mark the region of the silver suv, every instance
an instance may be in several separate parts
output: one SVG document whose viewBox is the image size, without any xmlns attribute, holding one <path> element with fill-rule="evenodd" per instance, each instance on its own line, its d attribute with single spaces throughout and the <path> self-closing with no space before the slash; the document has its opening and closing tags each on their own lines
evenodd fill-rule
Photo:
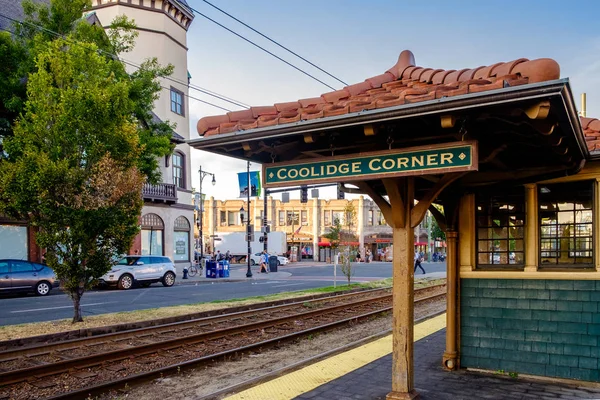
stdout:
<svg viewBox="0 0 600 400">
<path fill-rule="evenodd" d="M 165 286 L 169 287 L 174 285 L 176 276 L 176 269 L 173 263 L 168 257 L 162 256 L 149 256 L 129 255 L 120 260 L 111 270 L 99 279 L 100 284 L 109 285 L 116 285 L 119 289 L 126 290 L 131 288 L 136 281 L 143 287 L 147 287 L 156 282 L 160 282 Z"/>
</svg>

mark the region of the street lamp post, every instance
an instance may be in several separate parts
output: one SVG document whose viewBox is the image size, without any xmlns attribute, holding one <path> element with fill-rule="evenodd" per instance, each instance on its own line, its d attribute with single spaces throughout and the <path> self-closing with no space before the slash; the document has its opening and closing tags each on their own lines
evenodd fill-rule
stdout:
<svg viewBox="0 0 600 400">
<path fill-rule="evenodd" d="M 247 251 L 247 270 L 246 277 L 250 278 L 252 277 L 251 264 L 251 252 L 250 227 L 250 193 L 251 189 L 250 174 L 250 163 L 248 160 L 247 165 L 247 200 L 248 214 L 246 220 L 246 227 Z M 243 211 L 243 204 L 240 211 L 244 212 Z"/>
<path fill-rule="evenodd" d="M 200 183 L 199 187 L 200 197 L 200 204 L 198 212 L 199 214 L 199 219 L 198 223 L 199 233 L 200 257 L 199 263 L 204 257 L 203 234 L 203 209 L 204 203 L 202 195 L 202 183 L 204 178 L 209 175 L 212 176 L 212 185 L 214 186 L 216 183 L 215 174 L 205 171 L 203 171 L 201 165 L 199 168 Z"/>
</svg>

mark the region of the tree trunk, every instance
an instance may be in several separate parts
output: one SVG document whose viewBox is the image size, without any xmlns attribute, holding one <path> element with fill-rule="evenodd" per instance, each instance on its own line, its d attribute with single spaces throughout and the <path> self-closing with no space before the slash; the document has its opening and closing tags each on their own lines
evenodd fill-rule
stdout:
<svg viewBox="0 0 600 400">
<path fill-rule="evenodd" d="M 72 292 L 71 295 L 73 301 L 74 309 L 74 314 L 73 318 L 72 323 L 83 322 L 83 318 L 82 315 L 80 301 L 81 303 L 81 298 L 83 294 L 83 289 L 79 288 L 78 289 Z"/>
</svg>

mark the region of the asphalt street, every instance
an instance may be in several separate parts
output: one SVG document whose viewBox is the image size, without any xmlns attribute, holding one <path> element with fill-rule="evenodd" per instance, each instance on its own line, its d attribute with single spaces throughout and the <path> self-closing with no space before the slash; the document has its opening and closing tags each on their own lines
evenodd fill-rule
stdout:
<svg viewBox="0 0 600 400">
<path fill-rule="evenodd" d="M 136 288 L 126 291 L 111 289 L 93 290 L 85 293 L 82 300 L 82 311 L 85 316 L 186 304 L 190 304 L 256 296 L 330 286 L 334 284 L 333 266 L 324 264 L 308 265 L 302 263 L 278 268 L 282 272 L 286 272 L 283 278 L 269 279 L 252 279 L 230 282 L 215 280 L 199 282 L 178 280 L 174 287 L 163 287 L 160 283 L 154 284 L 148 288 Z M 46 321 L 73 317 L 72 303 L 69 297 L 59 290 L 53 290 L 50 295 L 43 297 L 28 295 L 5 294 L 0 297 L 0 325 L 11 325 L 31 322 Z M 352 282 L 365 282 L 392 277 L 392 263 L 373 262 L 369 264 L 360 263 L 355 265 Z M 445 272 L 445 263 L 422 263 L 428 274 L 434 272 Z M 341 285 L 346 284 L 346 279 L 338 266 L 336 284 Z M 242 265 L 234 265 L 231 270 L 237 270 L 237 276 L 242 276 L 246 268 Z M 418 278 L 422 274 L 419 269 L 414 277 Z"/>
</svg>

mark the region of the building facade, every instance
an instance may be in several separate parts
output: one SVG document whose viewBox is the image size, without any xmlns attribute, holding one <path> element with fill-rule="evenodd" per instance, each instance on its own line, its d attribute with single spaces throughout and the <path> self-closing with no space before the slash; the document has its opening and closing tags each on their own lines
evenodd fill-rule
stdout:
<svg viewBox="0 0 600 400">
<path fill-rule="evenodd" d="M 286 233 L 288 251 L 296 250 L 295 259 L 302 260 L 327 261 L 331 259 L 331 244 L 324 236 L 334 224 L 336 219 L 340 221 L 341 226 L 356 238 L 349 243 L 357 247 L 363 258 L 367 249 L 372 253 L 374 260 L 391 261 L 392 251 L 392 230 L 385 220 L 381 211 L 372 200 L 361 196 L 357 199 L 349 200 L 330 200 L 314 198 L 303 204 L 297 199 L 284 203 L 271 197 L 267 197 L 267 220 L 271 230 Z M 211 253 L 214 248 L 212 238 L 226 232 L 244 232 L 248 207 L 247 203 L 244 199 L 224 200 L 216 200 L 212 197 L 204 201 L 204 213 L 202 221 L 202 234 L 204 238 L 205 252 Z M 264 199 L 250 199 L 250 223 L 254 225 L 255 235 L 259 235 L 263 221 Z M 423 222 L 415 235 L 415 247 L 427 252 L 428 235 Z M 355 212 L 350 219 L 347 212 L 349 204 Z M 197 238 L 200 233 L 196 230 Z"/>
<path fill-rule="evenodd" d="M 187 67 L 187 30 L 193 20 L 193 12 L 189 9 L 185 0 L 137 0 L 133 1 L 111 0 L 92 0 L 92 10 L 83 16 L 89 23 L 99 24 L 107 29 L 115 17 L 124 15 L 135 21 L 139 35 L 132 51 L 119 55 L 129 72 L 133 72 L 144 60 L 155 57 L 161 65 L 173 64 L 174 70 L 172 76 L 160 82 L 163 89 L 155 103 L 153 118 L 177 124 L 171 141 L 176 145 L 174 153 L 159 161 L 162 182 L 157 185 L 146 185 L 143 190 L 144 205 L 140 219 L 141 232 L 135 239 L 130 252 L 142 254 L 158 254 L 168 256 L 182 267 L 189 265 L 193 256 L 193 229 L 194 213 L 192 204 L 190 147 L 184 141 L 189 138 L 189 105 L 187 100 L 189 77 Z M 35 231 L 24 222 L 16 221 L 0 216 L 0 258 L 12 258 L 40 261 L 41 253 L 35 243 Z M 24 15 L 19 3 L 12 0 L 0 0 L 0 8 L 7 11 L 13 19 L 21 19 Z"/>
<path fill-rule="evenodd" d="M 156 118 L 176 124 L 176 133 L 172 136 L 176 146 L 173 154 L 160 161 L 162 181 L 159 185 L 146 185 L 143 190 L 144 202 L 140 223 L 142 232 L 135 239 L 130 253 L 167 255 L 176 263 L 182 267 L 188 266 L 193 259 L 193 229 L 194 213 L 192 203 L 191 170 L 190 148 L 184 141 L 189 138 L 189 120 L 187 50 L 187 31 L 194 17 L 185 0 L 164 0 L 160 1 L 140 0 L 133 1 L 111 0 L 93 0 L 92 9 L 106 29 L 116 16 L 125 15 L 136 22 L 138 35 L 133 51 L 123 54 L 122 58 L 128 70 L 132 72 L 146 59 L 155 57 L 161 65 L 173 65 L 174 69 L 170 79 L 161 79 L 162 90 L 159 99 L 155 102 L 154 113 Z"/>
</svg>

